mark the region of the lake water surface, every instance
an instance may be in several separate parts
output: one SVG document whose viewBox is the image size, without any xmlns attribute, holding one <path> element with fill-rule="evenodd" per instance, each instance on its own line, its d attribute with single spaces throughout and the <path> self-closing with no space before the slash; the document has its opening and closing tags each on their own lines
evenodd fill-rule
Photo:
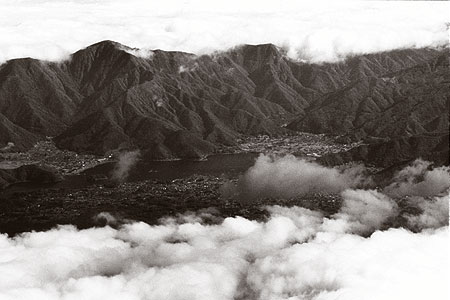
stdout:
<svg viewBox="0 0 450 300">
<path fill-rule="evenodd" d="M 221 154 L 209 156 L 206 160 L 184 160 L 162 161 L 138 161 L 134 167 L 130 169 L 129 175 L 126 181 L 139 181 L 153 179 L 164 181 L 188 177 L 194 175 L 222 176 L 229 177 L 236 177 L 243 173 L 254 164 L 258 154 L 254 153 L 240 153 L 238 154 Z M 78 175 L 74 175 L 66 176 L 64 181 L 50 184 L 22 183 L 14 184 L 3 191 L 3 193 L 23 192 L 49 188 L 80 188 L 96 183 L 89 179 L 95 176 L 102 175 L 109 178 L 113 171 L 116 164 L 115 162 L 103 164 L 87 170 Z"/>
</svg>

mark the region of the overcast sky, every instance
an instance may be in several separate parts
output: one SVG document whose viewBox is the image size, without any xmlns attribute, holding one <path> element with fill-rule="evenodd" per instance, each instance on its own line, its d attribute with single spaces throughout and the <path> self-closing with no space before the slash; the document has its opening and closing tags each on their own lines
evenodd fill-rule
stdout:
<svg viewBox="0 0 450 300">
<path fill-rule="evenodd" d="M 109 39 L 134 47 L 153 49 L 180 50 L 201 54 L 224 49 L 244 43 L 271 43 L 288 48 L 290 57 L 318 61 L 333 61 L 351 53 L 366 53 L 405 47 L 418 47 L 442 45 L 448 43 L 449 36 L 447 26 L 450 20 L 450 2 L 381 2 L 369 1 L 349 2 L 345 1 L 323 2 L 312 1 L 308 3 L 300 1 L 205 1 L 83 0 L 1 0 L 0 5 L 0 62 L 17 57 L 31 57 L 50 60 L 63 59 L 76 50 L 102 40 Z"/>
</svg>

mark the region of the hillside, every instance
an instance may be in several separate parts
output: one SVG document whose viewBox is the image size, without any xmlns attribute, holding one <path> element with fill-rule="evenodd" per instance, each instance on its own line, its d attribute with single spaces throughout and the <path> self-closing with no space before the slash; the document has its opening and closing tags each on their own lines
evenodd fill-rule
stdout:
<svg viewBox="0 0 450 300">
<path fill-rule="evenodd" d="M 338 165 L 354 161 L 361 161 L 381 167 L 387 168 L 399 163 L 406 163 L 414 160 L 419 157 L 429 161 L 433 161 L 438 164 L 449 165 L 449 134 L 427 135 L 416 135 L 409 137 L 396 138 L 369 144 L 365 144 L 343 152 L 337 153 L 333 153 L 325 155 L 318 160 L 323 164 L 328 165 Z"/>
<path fill-rule="evenodd" d="M 346 134 L 360 138 L 370 136 L 396 138 L 432 132 L 448 132 L 448 116 L 450 88 L 449 53 L 444 53 L 426 62 L 422 63 L 396 71 L 387 72 L 380 76 L 363 76 L 347 85 L 324 95 L 310 106 L 294 121 L 289 124 L 288 128 L 314 132 L 338 134 Z"/>
<path fill-rule="evenodd" d="M 11 60 L 0 66 L 0 147 L 13 141 L 16 150 L 24 150 L 48 136 L 53 136 L 58 147 L 85 153 L 103 154 L 114 149 L 140 148 L 148 158 L 200 157 L 212 153 L 221 145 L 233 145 L 238 137 L 264 134 L 275 136 L 290 130 L 297 130 L 318 133 L 345 134 L 354 140 L 370 136 L 394 138 L 427 134 L 448 132 L 448 114 L 450 87 L 448 67 L 449 54 L 447 50 L 419 49 L 400 50 L 349 58 L 342 62 L 317 65 L 294 61 L 286 57 L 283 51 L 273 45 L 247 45 L 209 56 L 197 56 L 188 53 L 154 50 L 147 57 L 135 56 L 136 50 L 111 41 L 103 41 L 76 52 L 68 60 L 57 63 L 40 61 L 28 58 Z"/>
<path fill-rule="evenodd" d="M 0 190 L 5 188 L 12 184 L 25 182 L 40 183 L 52 183 L 60 181 L 63 179 L 56 169 L 45 166 L 31 165 L 24 165 L 17 168 L 11 169 L 0 169 Z"/>
</svg>

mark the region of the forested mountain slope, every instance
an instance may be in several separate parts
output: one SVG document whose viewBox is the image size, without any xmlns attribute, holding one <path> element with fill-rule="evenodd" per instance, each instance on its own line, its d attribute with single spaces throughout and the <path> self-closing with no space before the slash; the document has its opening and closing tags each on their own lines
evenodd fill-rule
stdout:
<svg viewBox="0 0 450 300">
<path fill-rule="evenodd" d="M 103 41 L 76 52 L 67 60 L 59 63 L 39 61 L 29 58 L 11 60 L 0 66 L 0 146 L 12 141 L 20 151 L 46 136 L 52 136 L 59 147 L 82 152 L 101 153 L 120 148 L 140 148 L 149 158 L 196 157 L 212 153 L 219 145 L 232 145 L 237 137 L 262 134 L 277 135 L 291 129 L 319 133 L 344 134 L 357 139 L 370 136 L 395 138 L 427 134 L 446 134 L 448 130 L 448 113 L 450 89 L 449 70 L 449 55 L 447 49 L 407 49 L 353 57 L 338 63 L 310 64 L 289 59 L 282 50 L 270 44 L 260 45 L 246 45 L 213 55 L 197 56 L 188 53 L 157 50 L 149 52 L 145 57 L 136 55 L 136 50 L 111 41 Z"/>
</svg>

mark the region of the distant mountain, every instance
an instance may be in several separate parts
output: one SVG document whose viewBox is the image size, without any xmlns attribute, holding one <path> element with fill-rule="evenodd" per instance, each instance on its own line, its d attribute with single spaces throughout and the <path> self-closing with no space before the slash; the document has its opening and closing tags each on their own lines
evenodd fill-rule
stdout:
<svg viewBox="0 0 450 300">
<path fill-rule="evenodd" d="M 311 64 L 291 60 L 284 55 L 283 51 L 273 45 L 246 45 L 227 51 L 208 56 L 197 56 L 187 53 L 155 50 L 147 57 L 135 56 L 136 50 L 111 41 L 103 41 L 76 52 L 67 60 L 59 63 L 45 62 L 28 58 L 11 60 L 0 66 L 0 146 L 12 141 L 18 149 L 25 149 L 46 136 L 54 136 L 58 147 L 82 152 L 101 153 L 120 148 L 140 148 L 148 158 L 197 157 L 211 153 L 220 145 L 232 145 L 238 137 L 261 134 L 275 135 L 291 130 L 345 134 L 354 138 L 373 136 L 394 138 L 439 132 L 448 132 L 448 114 L 450 87 L 447 50 L 420 49 L 401 50 L 353 57 L 339 63 Z"/>
<path fill-rule="evenodd" d="M 416 135 L 409 137 L 390 139 L 369 144 L 365 144 L 354 148 L 344 152 L 328 154 L 318 159 L 322 164 L 329 165 L 338 165 L 354 161 L 362 161 L 380 167 L 387 168 L 403 162 L 405 163 L 413 161 L 417 158 L 421 158 L 429 161 L 433 161 L 440 165 L 444 164 L 449 165 L 449 134 L 424 135 Z"/>
<path fill-rule="evenodd" d="M 354 59 L 358 74 L 355 78 L 359 78 L 340 88 L 325 94 L 308 107 L 292 122 L 287 127 L 291 129 L 322 133 L 345 134 L 354 136 L 358 138 L 369 136 L 396 138 L 432 132 L 448 133 L 448 119 L 450 88 L 450 78 L 449 53 L 446 51 L 438 56 L 412 66 L 399 69 L 395 67 L 388 72 L 383 71 L 382 75 L 376 75 L 371 70 L 376 69 L 379 65 L 372 66 L 366 57 Z M 380 55 L 372 61 L 386 60 L 390 54 Z M 404 57 L 412 57 L 406 52 Z"/>
</svg>

